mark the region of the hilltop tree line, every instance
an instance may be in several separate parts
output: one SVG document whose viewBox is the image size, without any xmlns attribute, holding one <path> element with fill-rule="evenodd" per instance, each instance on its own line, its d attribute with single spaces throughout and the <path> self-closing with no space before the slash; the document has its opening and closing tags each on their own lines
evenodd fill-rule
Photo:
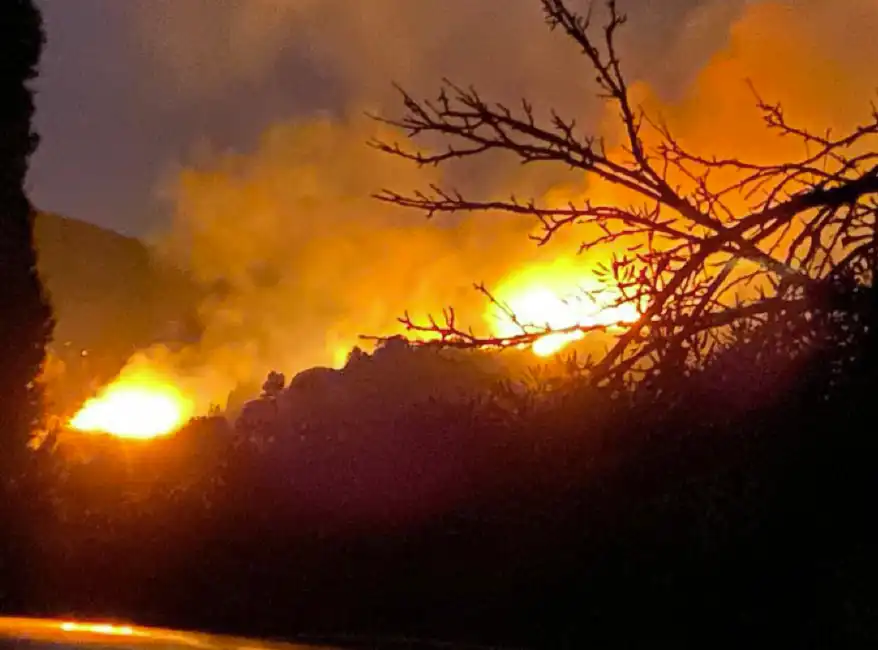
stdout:
<svg viewBox="0 0 878 650">
<path fill-rule="evenodd" d="M 0 438 L 4 447 L 3 459 L 8 460 L 27 443 L 31 432 L 39 423 L 41 415 L 40 391 L 37 380 L 52 329 L 51 313 L 37 271 L 33 235 L 34 211 L 25 192 L 25 180 L 30 156 L 36 148 L 39 139 L 32 126 L 34 107 L 33 91 L 30 84 L 35 77 L 44 39 L 40 13 L 30 0 L 14 0 L 5 4 L 2 13 L 2 43 L 0 51 L 0 188 L 0 271 L 3 281 L 0 291 L 0 358 L 4 359 L 0 378 L 0 394 L 4 395 L 0 414 Z"/>
<path fill-rule="evenodd" d="M 25 180 L 30 156 L 37 146 L 38 138 L 32 127 L 34 108 L 32 82 L 36 76 L 44 38 L 40 13 L 30 0 L 10 0 L 0 8 L 0 279 L 0 419 L 0 531 L 0 605 L 10 599 L 8 585 L 22 578 L 21 564 L 29 536 L 26 532 L 29 486 L 22 471 L 28 460 L 28 444 L 34 431 L 40 427 L 43 410 L 39 376 L 54 322 L 37 271 L 33 235 L 34 211 L 25 192 Z"/>
<path fill-rule="evenodd" d="M 536 323 L 520 323 L 520 334 L 509 339 L 481 337 L 447 309 L 442 318 L 400 318 L 416 337 L 379 339 L 373 351 L 355 350 L 342 370 L 310 369 L 288 380 L 280 371 L 269 374 L 259 397 L 244 404 L 234 421 L 219 414 L 195 419 L 174 437 L 137 445 L 99 437 L 53 438 L 26 458 L 30 505 L 14 513 L 26 539 L 2 550 L 25 571 L 4 574 L 6 605 L 37 613 L 134 619 L 138 622 L 275 636 L 378 638 L 426 638 L 532 647 L 740 645 L 761 637 L 794 647 L 868 645 L 877 639 L 875 535 L 868 521 L 876 480 L 870 409 L 877 377 L 875 271 L 878 115 L 838 138 L 812 134 L 788 121 L 782 107 L 757 99 L 768 129 L 806 144 L 802 158 L 772 165 L 702 156 L 687 150 L 660 121 L 632 104 L 615 43 L 625 18 L 610 1 L 601 26 L 562 0 L 542 0 L 547 22 L 577 48 L 623 128 L 625 143 L 614 149 L 557 113 L 544 122 L 527 101 L 518 109 L 496 105 L 473 89 L 448 83 L 433 102 L 402 93 L 404 115 L 389 121 L 412 137 L 441 135 L 449 146 L 419 152 L 388 142 L 373 145 L 419 164 L 443 164 L 497 150 L 529 163 L 567 165 L 629 191 L 631 205 L 572 204 L 560 209 L 531 200 L 487 201 L 439 187 L 407 194 L 387 189 L 377 198 L 431 214 L 469 210 L 528 213 L 543 225 L 545 242 L 561 228 L 580 227 L 588 248 L 616 250 L 602 277 L 643 315 L 596 361 L 572 355 L 526 371 L 528 351 L 517 349 L 547 333 Z M 39 362 L 8 376 L 28 385 Z"/>
</svg>

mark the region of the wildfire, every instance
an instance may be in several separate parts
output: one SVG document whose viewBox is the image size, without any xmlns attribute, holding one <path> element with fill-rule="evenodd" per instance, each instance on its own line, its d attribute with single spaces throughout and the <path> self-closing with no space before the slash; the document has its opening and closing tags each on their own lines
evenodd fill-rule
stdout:
<svg viewBox="0 0 878 650">
<path fill-rule="evenodd" d="M 128 625 L 119 625 L 108 623 L 83 623 L 79 622 L 65 621 L 59 625 L 60 629 L 66 632 L 80 632 L 110 636 L 132 636 L 136 634 L 134 628 Z"/>
<path fill-rule="evenodd" d="M 68 422 L 71 428 L 82 432 L 107 433 L 120 437 L 135 439 L 149 439 L 169 435 L 179 429 L 193 414 L 194 405 L 176 386 L 155 372 L 139 370 L 124 374 L 105 388 L 95 397 L 87 401 L 80 411 Z"/>
<path fill-rule="evenodd" d="M 603 325 L 610 327 L 632 322 L 639 317 L 636 307 L 630 303 L 618 305 L 604 293 L 598 295 L 596 282 L 582 281 L 581 271 L 560 263 L 550 267 L 534 268 L 511 277 L 497 289 L 496 296 L 499 302 L 509 308 L 520 324 L 559 330 L 579 326 Z M 573 341 L 581 340 L 585 335 L 582 331 L 548 333 L 533 343 L 532 350 L 536 355 L 546 357 L 556 353 Z M 522 333 L 519 325 L 503 313 L 498 319 L 496 310 L 492 310 L 495 335 L 503 337 Z"/>
<path fill-rule="evenodd" d="M 506 337 L 521 334 L 521 325 L 546 328 L 550 331 L 530 345 L 533 353 L 541 357 L 551 356 L 570 344 L 585 337 L 584 331 L 557 331 L 582 326 L 602 325 L 612 329 L 636 321 L 639 314 L 634 304 L 620 303 L 605 291 L 599 292 L 600 285 L 581 268 L 566 262 L 556 262 L 547 266 L 529 267 L 508 277 L 493 291 L 497 302 L 509 310 L 498 310 L 494 304 L 485 315 L 495 336 Z M 172 378 L 160 372 L 148 361 L 134 362 L 115 380 L 90 399 L 68 423 L 68 427 L 81 432 L 110 434 L 121 438 L 145 440 L 171 435 L 180 429 L 195 413 L 195 403 Z M 342 366 L 348 349 L 339 347 L 335 355 L 336 366 Z"/>
</svg>

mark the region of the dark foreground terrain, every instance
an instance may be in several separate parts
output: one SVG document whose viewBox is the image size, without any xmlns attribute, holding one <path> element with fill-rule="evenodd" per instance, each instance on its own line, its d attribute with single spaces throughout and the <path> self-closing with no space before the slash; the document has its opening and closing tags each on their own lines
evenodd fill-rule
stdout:
<svg viewBox="0 0 878 650">
<path fill-rule="evenodd" d="M 876 486 L 873 407 L 876 370 L 873 330 L 863 329 L 852 338 L 828 326 L 804 352 L 792 353 L 765 332 L 738 343 L 704 368 L 626 390 L 588 388 L 572 378 L 555 385 L 532 381 L 519 390 L 486 389 L 481 397 L 427 399 L 421 393 L 448 380 L 445 354 L 398 345 L 354 358 L 342 372 L 296 382 L 254 404 L 265 417 L 230 426 L 222 417 L 195 420 L 175 438 L 139 445 L 95 438 L 45 449 L 37 455 L 30 481 L 34 495 L 17 513 L 19 523 L 7 544 L 6 609 L 40 614 L 127 619 L 147 624 L 273 637 L 320 636 L 412 637 L 532 647 L 623 646 L 674 642 L 685 647 L 728 646 L 769 638 L 791 648 L 872 643 L 877 637 L 875 536 L 869 521 Z M 467 376 L 467 362 L 457 358 L 457 376 Z"/>
</svg>

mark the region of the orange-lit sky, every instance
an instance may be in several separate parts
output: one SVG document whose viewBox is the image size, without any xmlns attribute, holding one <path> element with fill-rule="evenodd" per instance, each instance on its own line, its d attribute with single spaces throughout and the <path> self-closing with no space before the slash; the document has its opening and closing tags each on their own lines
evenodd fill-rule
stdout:
<svg viewBox="0 0 878 650">
<path fill-rule="evenodd" d="M 454 170 L 418 170 L 365 148 L 376 127 L 361 117 L 363 110 L 398 111 L 389 82 L 396 80 L 416 92 L 433 94 L 442 75 L 477 86 L 491 99 L 515 101 L 524 94 L 540 109 L 553 107 L 601 130 L 607 119 L 593 99 L 592 75 L 569 42 L 545 29 L 537 0 L 448 0 L 432 3 L 403 0 L 76 0 L 42 0 L 49 38 L 38 99 L 38 127 L 44 138 L 29 182 L 39 206 L 117 229 L 159 238 L 168 254 L 206 280 L 225 279 L 231 291 L 221 300 L 201 306 L 208 329 L 201 347 L 183 354 L 202 382 L 223 384 L 263 372 L 266 362 L 285 370 L 332 362 L 336 350 L 349 348 L 359 333 L 386 333 L 403 309 L 433 310 L 453 302 L 478 324 L 482 307 L 469 287 L 476 280 L 495 286 L 522 268 L 576 251 L 575 237 L 538 252 L 526 238 L 531 222 L 492 216 L 433 220 L 377 205 L 367 194 L 388 185 L 403 190 L 440 180 L 480 194 L 565 198 L 585 191 L 582 179 L 543 165 L 526 168 L 490 157 Z M 664 114 L 685 142 L 763 158 L 784 150 L 753 131 L 758 121 L 745 85 L 748 76 L 770 98 L 790 102 L 790 116 L 808 124 L 843 126 L 863 115 L 874 92 L 878 55 L 878 5 L 872 0 L 619 0 L 631 18 L 620 51 L 637 95 Z"/>
</svg>

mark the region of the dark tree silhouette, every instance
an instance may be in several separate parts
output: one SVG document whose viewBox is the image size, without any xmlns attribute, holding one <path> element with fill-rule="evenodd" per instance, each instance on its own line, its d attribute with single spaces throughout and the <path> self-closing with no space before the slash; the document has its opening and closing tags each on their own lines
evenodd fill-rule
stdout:
<svg viewBox="0 0 878 650">
<path fill-rule="evenodd" d="M 29 158 L 37 146 L 38 138 L 31 128 L 34 109 L 33 91 L 28 85 L 36 76 L 44 38 L 41 16 L 32 0 L 5 0 L 0 11 L 0 275 L 2 282 L 0 289 L 0 396 L 0 459 L 0 471 L 6 472 L 23 450 L 42 415 L 42 402 L 39 376 L 53 324 L 50 308 L 37 272 L 33 233 L 34 210 L 29 201 L 24 188 Z"/>
<path fill-rule="evenodd" d="M 400 88 L 405 111 L 398 119 L 375 118 L 402 130 L 412 139 L 423 137 L 448 141 L 447 149 L 417 150 L 381 140 L 371 143 L 378 149 L 423 165 L 438 165 L 491 152 L 503 152 L 526 164 L 554 164 L 581 171 L 593 181 L 610 184 L 630 195 L 630 204 L 571 203 L 564 207 L 549 206 L 534 199 L 482 200 L 439 186 L 407 194 L 383 189 L 376 198 L 431 215 L 444 212 L 481 211 L 531 215 L 543 225 L 537 242 L 546 244 L 558 230 L 576 223 L 585 234 L 582 249 L 611 252 L 604 279 L 618 293 L 618 303 L 632 303 L 643 317 L 624 331 L 605 357 L 590 367 L 596 381 L 667 366 L 664 359 L 691 365 L 724 340 L 732 323 L 749 322 L 756 325 L 813 309 L 816 300 L 825 305 L 827 293 L 848 293 L 850 288 L 871 286 L 876 260 L 876 198 L 878 194 L 878 110 L 874 108 L 865 124 L 840 136 L 814 134 L 788 121 L 782 108 L 753 95 L 770 134 L 802 143 L 801 157 L 774 165 L 702 155 L 687 149 L 661 120 L 633 104 L 617 53 L 616 36 L 626 19 L 610 0 L 603 29 L 595 29 L 590 15 L 580 15 L 564 0 L 541 0 L 549 28 L 561 30 L 582 53 L 596 77 L 601 97 L 617 113 L 624 135 L 621 146 L 611 148 L 601 137 L 581 133 L 576 121 L 554 112 L 542 117 L 526 99 L 517 109 L 485 100 L 474 87 L 462 87 L 446 80 L 436 100 L 418 100 Z M 521 334 L 506 340 L 480 336 L 457 325 L 450 309 L 442 317 L 416 322 L 406 314 L 400 321 L 411 331 L 436 335 L 446 345 L 501 347 L 526 343 L 546 334 L 546 327 L 520 322 Z M 843 297 L 829 301 L 835 306 L 846 303 Z"/>
</svg>

